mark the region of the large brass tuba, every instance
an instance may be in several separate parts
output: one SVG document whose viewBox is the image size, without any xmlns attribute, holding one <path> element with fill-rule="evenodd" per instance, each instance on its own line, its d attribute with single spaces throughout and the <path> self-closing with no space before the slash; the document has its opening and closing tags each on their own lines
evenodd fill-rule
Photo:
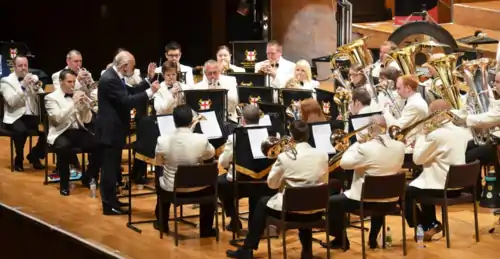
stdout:
<svg viewBox="0 0 500 259">
<path fill-rule="evenodd" d="M 272 159 L 276 159 L 280 153 L 284 152 L 289 155 L 291 155 L 291 158 L 295 160 L 296 158 L 297 152 L 295 148 L 295 144 L 290 136 L 284 136 L 280 138 L 273 136 L 269 136 L 261 142 L 261 151 L 267 158 Z"/>
<path fill-rule="evenodd" d="M 393 140 L 403 141 L 410 137 L 410 132 L 413 132 L 417 127 L 421 126 L 425 126 L 429 130 L 428 133 L 429 133 L 445 124 L 446 123 L 454 121 L 458 119 L 456 115 L 451 112 L 447 110 L 439 110 L 416 122 L 402 129 L 398 126 L 394 125 L 390 126 L 388 130 L 389 135 Z"/>
<path fill-rule="evenodd" d="M 391 61 L 395 61 L 401 69 L 404 75 L 416 75 L 416 69 L 415 54 L 421 50 L 422 48 L 421 44 L 415 42 L 414 44 L 395 50 L 387 54 L 387 56 L 384 61 L 384 66 L 387 67 Z"/>
<path fill-rule="evenodd" d="M 463 75 L 466 82 L 470 89 L 467 96 L 467 104 L 468 112 L 474 114 L 484 113 L 488 111 L 490 102 L 491 99 L 495 99 L 495 94 L 488 81 L 488 70 L 496 66 L 496 60 L 485 58 L 475 60 L 467 61 L 462 65 L 463 69 Z M 490 139 L 491 133 L 491 129 L 471 129 L 474 141 L 478 145 L 484 145 Z"/>
<path fill-rule="evenodd" d="M 461 100 L 461 97 L 459 89 L 456 85 L 459 83 L 453 71 L 455 70 L 458 58 L 465 53 L 459 52 L 450 54 L 441 58 L 429 61 L 428 64 L 434 68 L 439 75 L 439 77 L 434 79 L 431 86 L 431 91 L 440 98 L 444 99 L 450 103 L 454 109 L 459 109 L 463 108 L 463 104 Z M 438 79 L 442 83 L 438 85 Z"/>
<path fill-rule="evenodd" d="M 334 97 L 334 101 L 337 105 L 338 110 L 340 115 L 341 115 L 344 122 L 344 131 L 348 131 L 349 106 L 349 105 L 352 99 L 352 93 L 350 90 L 342 88 L 338 88 L 335 93 Z"/>
<path fill-rule="evenodd" d="M 373 64 L 373 57 L 370 50 L 368 48 L 366 42 L 368 36 L 366 36 L 361 38 L 344 45 L 337 48 L 337 53 L 333 54 L 330 62 L 334 70 L 339 68 L 336 63 L 336 59 L 340 57 L 348 57 L 351 64 L 362 64 L 364 68 L 369 65 Z"/>
</svg>

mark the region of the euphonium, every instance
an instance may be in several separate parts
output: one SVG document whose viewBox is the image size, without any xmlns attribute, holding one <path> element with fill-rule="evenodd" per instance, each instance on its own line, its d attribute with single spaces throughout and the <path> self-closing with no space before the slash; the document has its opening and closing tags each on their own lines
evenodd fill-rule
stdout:
<svg viewBox="0 0 500 259">
<path fill-rule="evenodd" d="M 463 104 L 461 100 L 461 96 L 459 90 L 457 86 L 458 81 L 456 79 L 455 73 L 452 72 L 456 69 L 457 59 L 465 53 L 459 52 L 450 54 L 441 58 L 429 61 L 428 64 L 434 68 L 439 75 L 439 77 L 434 79 L 431 86 L 431 90 L 434 94 L 447 101 L 451 104 L 454 109 L 459 109 L 463 108 Z M 437 80 L 441 80 L 441 84 L 437 84 Z"/>
<path fill-rule="evenodd" d="M 339 88 L 335 93 L 334 97 L 334 101 L 337 105 L 337 106 L 340 116 L 341 114 L 344 122 L 344 129 L 347 133 L 348 129 L 349 108 L 349 105 L 352 99 L 352 92 L 349 90 L 343 88 Z"/>
<path fill-rule="evenodd" d="M 336 153 L 329 161 L 330 166 L 334 165 L 334 168 L 337 168 L 342 157 L 344 153 L 350 145 L 350 138 L 356 135 L 360 135 L 361 139 L 362 140 L 358 142 L 365 142 L 370 140 L 374 137 L 370 133 L 362 134 L 361 132 L 373 126 L 377 125 L 376 123 L 372 122 L 354 131 L 347 133 L 342 130 L 337 129 L 333 131 L 330 137 L 330 141 L 332 145 L 335 149 Z M 386 129 L 381 127 L 381 133 L 385 133 Z"/>
<path fill-rule="evenodd" d="M 280 138 L 273 136 L 269 136 L 261 142 L 261 151 L 267 158 L 272 159 L 276 159 L 280 153 L 284 152 L 287 154 L 291 154 L 291 158 L 295 160 L 296 159 L 297 151 L 295 148 L 295 144 L 290 136 L 284 136 Z"/>
<path fill-rule="evenodd" d="M 416 122 L 402 129 L 399 126 L 393 125 L 389 127 L 388 132 L 390 137 L 395 140 L 402 141 L 406 140 L 409 136 L 410 132 L 413 132 L 417 127 L 421 126 L 425 126 L 429 130 L 428 133 L 429 133 L 446 123 L 451 122 L 457 119 L 457 116 L 451 112 L 447 110 L 439 110 Z"/>
<path fill-rule="evenodd" d="M 338 69 L 336 62 L 336 59 L 343 56 L 347 56 L 349 59 L 351 64 L 362 64 L 364 68 L 369 65 L 373 64 L 373 57 L 370 50 L 368 48 L 366 42 L 368 35 L 359 39 L 353 41 L 345 45 L 341 46 L 337 48 L 337 53 L 333 54 L 330 62 L 333 68 L 334 69 Z"/>
<path fill-rule="evenodd" d="M 193 112 L 193 119 L 189 126 L 189 129 L 190 127 L 191 131 L 194 131 L 195 128 L 198 123 L 203 120 L 206 120 L 206 117 L 201 114 L 199 114 L 194 111 Z"/>
<path fill-rule="evenodd" d="M 496 61 L 488 58 L 481 58 L 481 59 L 464 62 L 463 67 L 463 72 L 464 78 L 470 89 L 467 96 L 467 108 L 469 108 L 469 113 L 475 114 L 484 113 L 488 111 L 491 98 L 492 99 L 496 99 L 494 88 L 491 87 L 488 81 L 488 69 L 496 65 Z M 478 145 L 484 145 L 491 137 L 491 129 L 471 129 L 474 141 Z"/>
<path fill-rule="evenodd" d="M 390 101 L 391 104 L 390 109 L 391 112 L 395 118 L 399 118 L 401 117 L 402 109 L 398 104 L 393 94 L 392 87 L 393 89 L 394 81 L 388 79 L 387 84 L 380 83 L 376 85 L 374 87 L 377 91 L 378 92 L 382 93 L 386 96 L 387 96 Z"/>
<path fill-rule="evenodd" d="M 384 61 L 384 66 L 387 67 L 394 59 L 398 65 L 401 69 L 404 75 L 416 74 L 416 70 L 415 55 L 417 52 L 421 50 L 421 45 L 417 43 L 410 45 L 403 48 L 397 49 L 385 55 L 387 55 Z"/>
</svg>

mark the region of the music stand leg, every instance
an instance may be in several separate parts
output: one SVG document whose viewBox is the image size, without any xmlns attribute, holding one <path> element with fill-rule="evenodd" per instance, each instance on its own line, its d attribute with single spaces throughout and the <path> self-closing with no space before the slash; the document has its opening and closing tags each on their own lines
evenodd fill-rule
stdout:
<svg viewBox="0 0 500 259">
<path fill-rule="evenodd" d="M 140 224 L 153 223 L 157 220 L 156 219 L 152 220 L 135 221 L 132 221 L 132 197 L 143 196 L 145 195 L 156 194 L 156 192 L 152 192 L 137 194 L 132 194 L 131 180 L 129 176 L 127 179 L 128 191 L 128 221 L 126 224 L 127 228 L 128 228 L 140 234 L 142 233 L 142 230 L 135 226 L 133 225 Z M 122 197 L 127 197 L 123 195 L 122 195 Z"/>
</svg>

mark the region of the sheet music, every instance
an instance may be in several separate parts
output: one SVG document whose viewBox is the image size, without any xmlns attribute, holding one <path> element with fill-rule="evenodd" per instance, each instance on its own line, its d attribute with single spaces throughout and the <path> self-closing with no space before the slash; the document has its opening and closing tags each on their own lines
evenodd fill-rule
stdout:
<svg viewBox="0 0 500 259">
<path fill-rule="evenodd" d="M 313 125 L 312 128 L 313 137 L 316 148 L 329 154 L 333 154 L 335 153 L 334 148 L 329 140 L 330 138 L 331 132 L 331 128 L 330 124 L 321 124 L 317 125 Z"/>
<path fill-rule="evenodd" d="M 366 116 L 368 117 L 363 117 L 353 118 L 351 119 L 353 126 L 354 130 L 356 130 L 369 124 L 370 122 L 370 117 L 372 116 Z M 365 134 L 368 132 L 368 128 L 360 132 L 361 134 Z M 359 134 L 356 134 L 356 137 L 359 142 L 360 138 Z"/>
<path fill-rule="evenodd" d="M 261 143 L 264 139 L 268 137 L 268 132 L 266 128 L 260 128 L 258 129 L 249 129 L 247 130 L 252 153 L 253 159 L 259 159 L 266 158 L 266 156 L 262 153 L 261 148 Z"/>
<path fill-rule="evenodd" d="M 200 123 L 201 130 L 205 136 L 209 139 L 215 139 L 222 138 L 222 134 L 221 130 L 215 111 L 209 111 L 205 112 L 198 112 L 206 118 L 206 120 L 201 120 Z"/>
<path fill-rule="evenodd" d="M 157 119 L 157 121 L 161 137 L 162 136 L 172 134 L 176 129 L 175 124 L 173 118 L 173 116 L 158 116 Z"/>
<path fill-rule="evenodd" d="M 269 114 L 265 114 L 262 118 L 260 118 L 259 122 L 259 126 L 272 126 L 271 120 Z"/>
</svg>

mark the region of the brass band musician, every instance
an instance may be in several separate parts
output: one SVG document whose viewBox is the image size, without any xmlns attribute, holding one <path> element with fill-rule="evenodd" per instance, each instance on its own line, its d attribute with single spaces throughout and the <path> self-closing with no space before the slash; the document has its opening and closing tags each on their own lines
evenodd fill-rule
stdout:
<svg viewBox="0 0 500 259">
<path fill-rule="evenodd" d="M 413 159 L 415 164 L 424 166 L 421 174 L 407 186 L 405 198 L 406 202 L 405 210 L 405 217 L 410 227 L 422 226 L 424 230 L 424 241 L 430 241 L 433 235 L 439 233 L 442 229 L 441 223 L 437 221 L 435 206 L 433 205 L 420 204 L 421 209 L 417 208 L 416 214 L 417 222 L 413 222 L 413 206 L 411 205 L 414 199 L 422 197 L 443 197 L 443 190 L 450 165 L 458 165 L 465 164 L 465 153 L 468 139 L 467 133 L 456 126 L 451 121 L 445 122 L 439 122 L 446 119 L 438 117 L 444 115 L 438 115 L 433 121 L 426 125 L 417 138 L 413 152 Z M 432 113 L 445 110 L 449 111 L 452 107 L 446 100 L 440 99 L 432 102 L 429 106 L 429 112 Z M 448 191 L 448 197 L 453 197 L 453 195 L 460 195 L 460 190 Z"/>
<path fill-rule="evenodd" d="M 357 142 L 348 147 L 341 159 L 339 166 L 345 170 L 354 170 L 354 175 L 350 189 L 341 194 L 331 196 L 330 201 L 330 208 L 336 208 L 329 210 L 330 230 L 330 234 L 336 238 L 330 244 L 322 243 L 322 246 L 329 246 L 337 250 L 343 247 L 342 236 L 345 231 L 345 213 L 359 209 L 361 196 L 361 192 L 365 175 L 382 175 L 395 174 L 399 172 L 403 164 L 405 145 L 398 141 L 391 139 L 388 135 L 384 134 L 384 130 L 387 126 L 383 117 L 379 115 L 374 115 L 371 119 L 372 126 L 368 128 L 368 132 L 372 137 L 365 142 Z M 377 248 L 377 236 L 383 224 L 383 217 L 377 216 L 372 216 L 369 237 L 369 244 L 370 248 Z M 376 210 L 377 206 L 382 206 L 386 202 L 398 202 L 397 201 L 369 202 L 365 202 L 365 208 L 370 208 Z M 346 249 L 349 249 L 349 240 L 345 239 Z"/>
<path fill-rule="evenodd" d="M 178 72 L 181 73 L 185 73 L 185 81 L 184 83 L 190 86 L 194 86 L 193 70 L 192 67 L 187 66 L 180 63 L 180 60 L 182 56 L 181 47 L 177 42 L 169 42 L 165 47 L 165 56 L 167 60 L 168 61 L 172 61 L 177 63 L 178 67 Z M 157 74 L 161 73 L 161 67 L 158 67 L 155 71 Z"/>
<path fill-rule="evenodd" d="M 3 122 L 8 130 L 14 132 L 12 137 L 15 148 L 14 171 L 24 171 L 23 163 L 24 157 L 24 147 L 28 135 L 28 131 L 34 131 L 38 132 L 38 141 L 36 145 L 27 156 L 28 161 L 33 165 L 34 169 L 43 169 L 40 159 L 44 158 L 45 135 L 38 130 L 39 119 L 38 94 L 44 92 L 42 88 L 38 85 L 39 81 L 37 77 L 28 73 L 28 59 L 22 55 L 18 55 L 13 59 L 14 71 L 9 76 L 1 78 L 0 83 L 0 87 L 4 100 L 4 108 Z"/>
<path fill-rule="evenodd" d="M 256 74 L 260 72 L 268 75 L 268 80 L 269 84 L 268 86 L 279 88 L 290 76 L 294 74 L 295 67 L 295 63 L 289 61 L 282 57 L 282 48 L 281 44 L 276 41 L 269 41 L 266 48 L 267 60 L 260 62 L 256 63 L 254 67 Z"/>
<path fill-rule="evenodd" d="M 442 58 L 446 56 L 444 53 L 435 53 L 430 56 L 430 57 L 427 63 L 426 63 L 422 66 L 425 67 L 429 70 L 430 78 L 422 83 L 423 87 L 424 85 L 424 90 L 425 96 L 423 96 L 426 101 L 430 104 L 433 101 L 437 99 L 437 98 L 431 91 L 432 84 L 434 80 L 434 79 L 439 78 L 439 74 L 437 72 L 435 68 L 428 64 L 430 62 L 434 60 Z M 442 84 L 441 80 L 439 79 L 435 81 L 438 84 Z"/>
<path fill-rule="evenodd" d="M 397 45 L 394 42 L 390 41 L 386 41 L 381 44 L 381 45 L 379 49 L 379 60 L 377 60 L 374 64 L 372 72 L 372 76 L 375 77 L 379 77 L 380 75 L 381 69 L 384 69 L 383 64 L 384 64 L 387 57 L 386 55 L 393 51 L 397 49 Z M 392 67 L 399 70 L 399 66 L 396 61 L 391 61 L 388 67 Z"/>
<path fill-rule="evenodd" d="M 221 65 L 222 73 L 235 72 L 245 72 L 245 68 L 239 67 L 233 64 L 231 64 L 231 53 L 228 47 L 224 45 L 223 45 L 218 48 L 216 55 L 217 62 Z"/>
<path fill-rule="evenodd" d="M 93 82 L 91 73 L 82 67 L 83 62 L 81 53 L 77 50 L 70 50 L 66 56 L 66 60 L 67 66 L 63 69 L 70 69 L 77 73 L 77 80 L 75 84 L 75 89 L 77 90 L 81 89 L 88 94 L 90 86 Z M 60 87 L 59 78 L 59 74 L 62 70 L 52 74 L 52 80 L 54 89 L 58 89 Z"/>
<path fill-rule="evenodd" d="M 351 86 L 353 89 L 360 88 L 360 87 L 365 89 L 370 95 L 371 99 L 374 101 L 370 102 L 370 106 L 373 112 L 378 111 L 379 109 L 377 101 L 375 101 L 377 94 L 374 90 L 367 77 L 367 74 L 364 72 L 366 68 L 361 64 L 353 64 L 349 69 L 349 81 L 351 82 Z"/>
<path fill-rule="evenodd" d="M 383 110 L 388 103 L 396 108 L 403 107 L 405 102 L 397 92 L 396 85 L 397 79 L 401 76 L 401 72 L 396 68 L 389 66 L 390 67 L 385 67 L 380 70 L 379 77 L 379 85 L 381 86 L 376 89 L 380 91 L 378 94 L 379 106 L 379 110 Z M 383 88 L 385 88 L 388 93 L 379 90 Z M 393 96 L 387 96 L 390 94 Z M 391 100 L 392 97 L 395 100 Z"/>
<path fill-rule="evenodd" d="M 320 86 L 319 82 L 313 79 L 310 65 L 308 61 L 304 60 L 299 60 L 295 65 L 294 74 L 280 87 L 285 88 L 293 88 L 304 89 L 313 91 L 313 98 L 315 98 L 315 89 Z"/>
<path fill-rule="evenodd" d="M 154 97 L 154 108 L 157 115 L 164 114 L 168 114 L 172 113 L 174 108 L 179 105 L 183 103 L 183 95 L 182 91 L 186 90 L 191 88 L 187 85 L 177 81 L 177 64 L 172 61 L 165 61 L 162 66 L 162 72 L 164 80 L 160 85 L 160 89 L 155 93 Z"/>
</svg>

